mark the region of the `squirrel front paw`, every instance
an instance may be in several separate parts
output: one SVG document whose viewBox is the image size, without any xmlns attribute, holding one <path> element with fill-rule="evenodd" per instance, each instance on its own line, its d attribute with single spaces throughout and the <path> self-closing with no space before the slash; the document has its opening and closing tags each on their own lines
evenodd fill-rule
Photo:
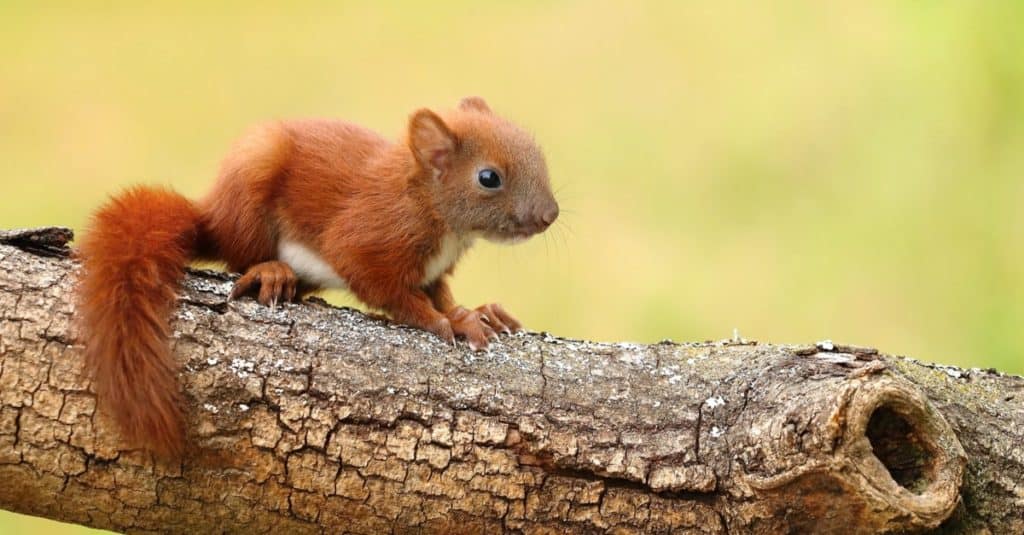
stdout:
<svg viewBox="0 0 1024 535">
<path fill-rule="evenodd" d="M 504 333 L 509 334 L 522 330 L 522 325 L 500 305 L 495 303 L 481 305 L 475 310 L 483 315 L 484 319 L 493 330 Z"/>
<path fill-rule="evenodd" d="M 237 280 L 228 299 L 232 300 L 252 290 L 258 283 L 259 287 L 258 301 L 262 304 L 273 307 L 280 301 L 292 301 L 296 298 L 298 280 L 292 268 L 286 263 L 279 261 L 268 261 L 251 266 L 242 277 Z"/>
<path fill-rule="evenodd" d="M 451 323 L 447 317 L 441 317 L 441 318 L 425 329 L 439 337 L 447 343 L 454 345 L 455 341 L 455 333 Z"/>
<path fill-rule="evenodd" d="M 446 314 L 455 334 L 466 339 L 471 349 L 475 351 L 484 349 L 488 346 L 491 339 L 497 339 L 497 335 L 493 328 L 488 324 L 483 313 L 476 310 L 470 310 L 463 307 L 457 307 Z"/>
<path fill-rule="evenodd" d="M 474 310 L 458 307 L 448 312 L 447 317 L 455 334 L 466 339 L 471 349 L 475 351 L 484 349 L 488 346 L 490 341 L 498 339 L 498 332 L 511 333 L 521 329 L 520 323 L 497 304 L 489 304 L 481 306 Z"/>
</svg>

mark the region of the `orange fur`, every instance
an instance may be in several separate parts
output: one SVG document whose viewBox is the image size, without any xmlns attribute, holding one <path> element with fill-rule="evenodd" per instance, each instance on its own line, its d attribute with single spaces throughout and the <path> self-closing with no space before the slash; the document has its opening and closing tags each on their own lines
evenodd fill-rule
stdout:
<svg viewBox="0 0 1024 535">
<path fill-rule="evenodd" d="M 446 281 L 457 259 L 476 235 L 498 240 L 520 239 L 544 230 L 558 215 L 542 154 L 530 135 L 493 113 L 481 98 L 465 98 L 457 109 L 440 115 L 425 109 L 412 114 L 402 143 L 392 142 L 367 129 L 343 121 L 314 119 L 272 123 L 251 131 L 228 153 L 211 193 L 196 205 L 173 193 L 154 189 L 132 189 L 99 211 L 81 250 L 85 269 L 80 292 L 88 361 L 102 402 L 114 411 L 128 438 L 163 454 L 178 455 L 184 442 L 182 406 L 173 363 L 166 341 L 175 292 L 185 265 L 195 256 L 225 261 L 232 270 L 244 272 L 232 295 L 242 294 L 260 284 L 259 301 L 270 304 L 316 288 L 317 280 L 304 280 L 300 268 L 329 271 L 328 280 L 341 280 L 363 303 L 387 312 L 397 321 L 428 330 L 450 341 L 459 334 L 480 349 L 498 332 L 518 329 L 518 322 L 497 305 L 485 305 L 471 311 L 456 305 Z M 490 189 L 477 182 L 482 168 L 499 173 L 502 188 Z M 305 266 L 290 266 L 278 256 L 286 245 Z"/>
<path fill-rule="evenodd" d="M 195 247 L 199 213 L 189 201 L 175 193 L 158 189 L 134 188 L 112 200 L 95 214 L 90 231 L 80 246 L 83 268 L 79 289 L 79 313 L 84 333 L 86 366 L 95 379 L 95 386 L 100 403 L 109 408 L 130 442 L 149 447 L 157 453 L 173 456 L 182 452 L 184 423 L 182 398 L 176 377 L 177 367 L 168 347 L 168 318 L 175 304 L 175 291 Z"/>
</svg>

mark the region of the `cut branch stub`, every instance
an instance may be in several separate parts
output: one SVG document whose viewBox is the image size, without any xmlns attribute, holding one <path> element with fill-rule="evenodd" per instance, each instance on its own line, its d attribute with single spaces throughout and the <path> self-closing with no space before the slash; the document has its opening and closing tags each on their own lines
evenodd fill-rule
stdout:
<svg viewBox="0 0 1024 535">
<path fill-rule="evenodd" d="M 755 492 L 775 496 L 781 507 L 793 507 L 793 496 L 800 496 L 799 506 L 805 512 L 816 511 L 820 514 L 807 514 L 807 528 L 813 528 L 820 516 L 828 515 L 869 531 L 885 532 L 936 527 L 951 514 L 959 502 L 959 492 L 966 463 L 966 455 L 948 423 L 912 385 L 893 376 L 872 374 L 854 378 L 842 387 L 810 391 L 796 387 L 797 392 L 784 394 L 778 401 L 791 408 L 766 421 L 753 424 L 749 436 L 756 457 L 786 459 L 768 470 L 758 470 L 755 463 L 748 464 L 744 482 Z M 787 403 L 785 395 L 803 396 L 807 401 L 799 404 Z"/>
<path fill-rule="evenodd" d="M 888 367 L 895 360 L 853 347 L 821 351 L 795 347 L 723 343 L 638 345 L 566 340 L 534 333 L 504 338 L 485 354 L 447 346 L 431 335 L 313 302 L 268 309 L 248 299 L 226 304 L 231 278 L 193 271 L 184 283 L 172 341 L 182 366 L 181 380 L 189 402 L 191 454 L 181 463 L 156 462 L 124 444 L 96 404 L 81 373 L 80 348 L 70 344 L 74 263 L 67 259 L 0 244 L 0 481 L 0 507 L 122 531 L 200 532 L 473 531 L 771 533 L 813 529 L 819 532 L 914 532 L 936 526 L 957 506 L 966 455 L 949 426 L 912 384 Z"/>
</svg>

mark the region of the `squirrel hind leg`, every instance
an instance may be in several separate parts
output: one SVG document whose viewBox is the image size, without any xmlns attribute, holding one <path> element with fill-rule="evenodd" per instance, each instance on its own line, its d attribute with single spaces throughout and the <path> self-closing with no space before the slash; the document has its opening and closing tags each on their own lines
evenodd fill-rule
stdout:
<svg viewBox="0 0 1024 535">
<path fill-rule="evenodd" d="M 294 270 L 285 262 L 275 260 L 260 263 L 249 267 L 246 271 L 236 282 L 228 299 L 234 299 L 258 289 L 258 294 L 257 298 L 260 303 L 267 306 L 275 306 L 279 302 L 292 302 L 299 296 L 300 284 Z"/>
</svg>

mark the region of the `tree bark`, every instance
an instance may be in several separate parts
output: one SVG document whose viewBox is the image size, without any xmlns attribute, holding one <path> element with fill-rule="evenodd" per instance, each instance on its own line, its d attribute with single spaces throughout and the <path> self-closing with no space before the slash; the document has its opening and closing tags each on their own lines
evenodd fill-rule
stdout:
<svg viewBox="0 0 1024 535">
<path fill-rule="evenodd" d="M 166 462 L 129 448 L 95 402 L 82 369 L 72 321 L 75 262 L 66 255 L 67 229 L 0 231 L 0 508 L 118 531 L 186 533 L 472 533 L 514 532 L 535 533 L 874 533 L 879 532 L 1024 533 L 1024 378 L 988 371 L 929 365 L 863 348 L 834 345 L 786 346 L 739 341 L 647 345 L 567 340 L 536 332 L 507 337 L 485 353 L 447 346 L 431 335 L 311 300 L 270 310 L 248 299 L 226 303 L 232 276 L 192 270 L 182 289 L 172 338 L 190 411 L 190 451 L 182 462 Z"/>
</svg>

